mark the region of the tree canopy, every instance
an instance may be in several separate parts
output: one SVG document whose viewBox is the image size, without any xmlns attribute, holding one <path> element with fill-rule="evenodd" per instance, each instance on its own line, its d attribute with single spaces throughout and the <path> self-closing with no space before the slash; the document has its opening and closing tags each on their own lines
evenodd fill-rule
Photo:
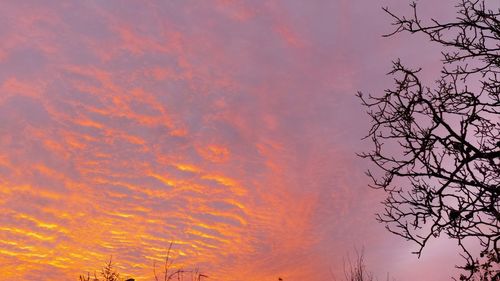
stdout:
<svg viewBox="0 0 500 281">
<path fill-rule="evenodd" d="M 371 118 L 372 125 L 366 137 L 373 145 L 373 150 L 359 154 L 370 161 L 378 168 L 366 172 L 373 181 L 372 187 L 385 190 L 387 196 L 383 203 L 385 210 L 378 215 L 378 220 L 385 224 L 389 231 L 417 244 L 418 248 L 415 253 L 420 256 L 429 240 L 444 234 L 458 242 L 465 263 L 458 266 L 464 270 L 459 280 L 499 280 L 500 201 L 500 9 L 490 9 L 485 1 L 461 0 L 457 6 L 457 18 L 451 22 L 443 22 L 433 19 L 424 22 L 420 17 L 416 4 L 412 3 L 413 13 L 410 17 L 397 15 L 387 8 L 383 8 L 394 20 L 395 31 L 387 36 L 392 36 L 404 32 L 424 34 L 432 42 L 442 46 L 442 74 L 432 84 L 421 78 L 422 69 L 407 66 L 399 60 L 394 61 L 389 75 L 394 78 L 395 85 L 380 95 L 365 95 L 357 93 Z"/>
</svg>

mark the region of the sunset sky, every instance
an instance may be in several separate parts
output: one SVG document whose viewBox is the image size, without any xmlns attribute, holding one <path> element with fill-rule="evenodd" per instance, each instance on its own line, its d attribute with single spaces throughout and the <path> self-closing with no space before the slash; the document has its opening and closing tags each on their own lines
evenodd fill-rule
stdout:
<svg viewBox="0 0 500 281">
<path fill-rule="evenodd" d="M 410 253 L 417 247 L 391 234 L 374 220 L 384 193 L 370 189 L 364 171 L 371 166 L 354 154 L 370 148 L 370 143 L 361 140 L 370 123 L 355 94 L 358 90 L 378 94 L 393 83 L 387 75 L 393 60 L 399 57 L 410 65 L 424 67 L 429 80 L 440 70 L 439 49 L 420 36 L 380 37 L 391 30 L 391 18 L 380 8 L 389 5 L 396 13 L 409 14 L 408 1 L 328 0 L 265 0 L 51 1 L 4 1 L 0 4 L 0 270 L 1 280 L 77 280 L 79 274 L 99 268 L 112 256 L 120 271 L 141 281 L 152 280 L 153 262 L 161 262 L 170 241 L 174 241 L 173 256 L 176 264 L 189 268 L 198 267 L 215 281 L 275 281 L 280 277 L 287 281 L 324 281 L 343 278 L 343 259 L 364 247 L 367 268 L 384 281 L 388 273 L 397 280 L 446 280 L 454 272 L 453 265 L 460 262 L 454 241 L 433 240 L 420 259 Z M 420 1 L 423 15 L 444 18 L 453 16 L 455 1 Z"/>
</svg>

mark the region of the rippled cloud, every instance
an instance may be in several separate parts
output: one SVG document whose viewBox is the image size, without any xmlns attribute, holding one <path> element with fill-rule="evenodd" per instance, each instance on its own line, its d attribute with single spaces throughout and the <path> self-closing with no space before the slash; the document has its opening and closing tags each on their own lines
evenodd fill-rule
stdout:
<svg viewBox="0 0 500 281">
<path fill-rule="evenodd" d="M 152 280 L 152 263 L 161 263 L 170 241 L 174 242 L 173 255 L 178 265 L 198 267 L 216 280 L 276 280 L 280 276 L 287 280 L 329 280 L 331 272 L 341 273 L 339 258 L 356 244 L 378 245 L 383 230 L 376 228 L 372 215 L 377 198 L 364 189 L 363 167 L 353 155 L 365 122 L 353 96 L 363 71 L 351 49 L 354 9 L 348 1 L 261 1 L 221 1 L 81 1 L 4 3 L 0 9 L 0 121 L 0 252 L 0 268 L 3 280 L 76 280 L 78 274 L 97 269 L 112 256 L 120 270 L 141 280 Z M 367 226 L 372 235 L 364 233 L 361 226 Z"/>
</svg>

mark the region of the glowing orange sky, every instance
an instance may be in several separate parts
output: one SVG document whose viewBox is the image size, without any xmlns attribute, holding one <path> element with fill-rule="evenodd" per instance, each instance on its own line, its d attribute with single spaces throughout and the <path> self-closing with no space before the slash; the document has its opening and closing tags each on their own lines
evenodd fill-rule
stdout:
<svg viewBox="0 0 500 281">
<path fill-rule="evenodd" d="M 4 1 L 0 6 L 0 226 L 0 270 L 3 280 L 77 280 L 78 274 L 99 268 L 112 255 L 120 270 L 139 281 L 152 280 L 152 263 L 163 258 L 170 240 L 175 242 L 173 253 L 177 265 L 196 266 L 216 280 L 260 281 L 265 280 L 331 280 L 333 274 L 342 278 L 342 259 L 347 253 L 364 245 L 369 268 L 384 277 L 388 271 L 401 280 L 441 280 L 449 275 L 454 261 L 443 245 L 429 251 L 420 263 L 410 253 L 414 246 L 388 234 L 373 218 L 382 194 L 367 188 L 363 172 L 368 166 L 356 157 L 368 121 L 353 94 L 358 90 L 379 90 L 391 84 L 383 75 L 396 55 L 417 56 L 418 63 L 431 64 L 416 47 L 405 53 L 406 42 L 380 38 L 380 34 L 390 30 L 388 18 L 380 11 L 381 2 L 340 0 L 288 1 L 192 1 Z M 445 269 L 430 274 L 432 268 L 444 261 Z M 404 6 L 388 0 L 386 5 Z"/>
</svg>

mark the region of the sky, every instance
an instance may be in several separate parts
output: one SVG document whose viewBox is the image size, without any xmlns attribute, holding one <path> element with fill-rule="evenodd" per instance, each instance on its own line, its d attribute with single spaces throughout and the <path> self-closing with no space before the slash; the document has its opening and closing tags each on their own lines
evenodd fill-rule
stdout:
<svg viewBox="0 0 500 281">
<path fill-rule="evenodd" d="M 439 71 L 439 49 L 419 36 L 381 37 L 392 30 L 390 17 L 381 10 L 384 5 L 403 15 L 410 12 L 407 1 L 315 0 L 217 0 L 87 1 L 2 1 L 0 5 L 0 229 L 0 270 L 3 280 L 77 280 L 79 274 L 98 269 L 112 257 L 119 271 L 140 281 L 153 280 L 153 263 L 161 264 L 171 240 L 174 264 L 186 268 L 198 268 L 213 280 L 231 281 L 302 280 L 342 280 L 344 261 L 363 249 L 367 268 L 384 281 L 387 274 L 397 280 L 444 280 L 454 273 L 453 265 L 459 262 L 454 241 L 433 240 L 420 259 L 410 253 L 417 247 L 391 234 L 375 221 L 375 212 L 380 211 L 383 192 L 370 189 L 364 171 L 372 166 L 354 154 L 370 148 L 370 142 L 362 141 L 370 122 L 355 94 L 359 90 L 376 95 L 393 84 L 386 74 L 395 58 L 425 68 L 424 77 L 430 79 Z M 453 16 L 454 1 L 420 1 L 423 14 L 439 18 Z"/>
</svg>

